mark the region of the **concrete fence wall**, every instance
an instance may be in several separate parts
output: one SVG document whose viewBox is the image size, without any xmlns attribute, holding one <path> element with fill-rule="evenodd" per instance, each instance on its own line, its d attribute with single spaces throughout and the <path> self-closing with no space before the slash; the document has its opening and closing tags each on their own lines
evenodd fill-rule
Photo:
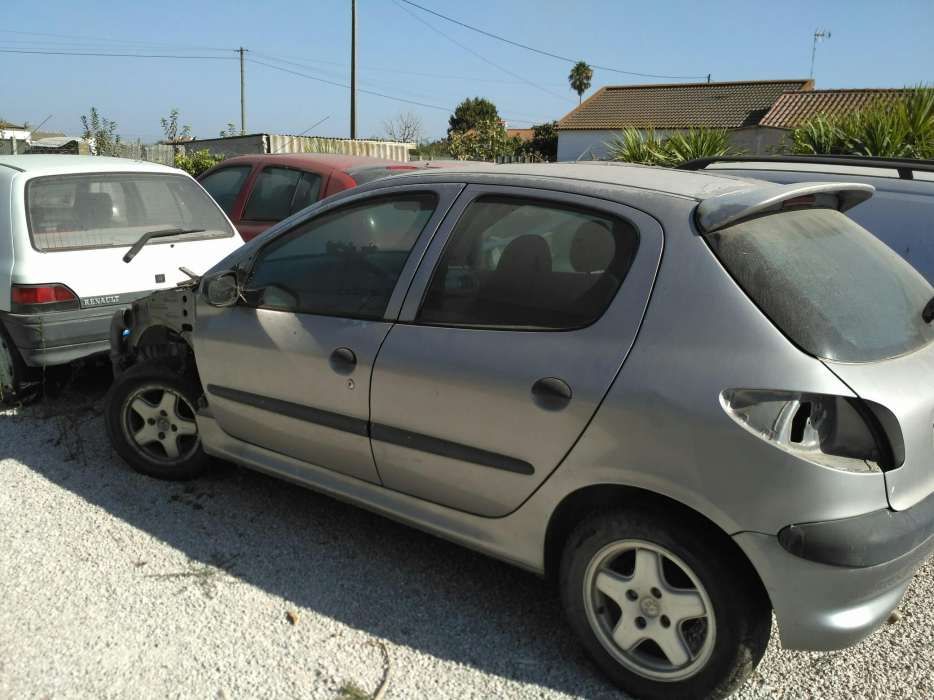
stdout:
<svg viewBox="0 0 934 700">
<path fill-rule="evenodd" d="M 189 153 L 200 150 L 207 150 L 213 154 L 227 157 L 249 154 L 305 153 L 327 153 L 374 157 L 404 162 L 409 160 L 409 151 L 415 148 L 415 144 L 409 143 L 369 140 L 359 140 L 306 136 L 295 136 L 275 134 L 250 134 L 246 135 L 213 139 L 203 139 L 187 142 L 182 146 Z"/>
</svg>

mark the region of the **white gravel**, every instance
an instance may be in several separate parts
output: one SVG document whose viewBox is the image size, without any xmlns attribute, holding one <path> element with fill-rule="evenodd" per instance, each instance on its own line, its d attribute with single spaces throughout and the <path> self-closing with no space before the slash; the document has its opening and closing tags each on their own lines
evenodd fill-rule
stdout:
<svg viewBox="0 0 934 700">
<path fill-rule="evenodd" d="M 292 485 L 230 466 L 190 484 L 163 483 L 135 474 L 110 451 L 99 414 L 100 389 L 87 382 L 64 399 L 0 415 L 0 698 L 150 698 L 353 697 L 349 685 L 371 694 L 384 678 L 383 647 L 389 654 L 391 671 L 385 698 L 619 698 L 584 656 L 566 627 L 554 592 L 536 577 L 371 514 Z M 755 677 L 737 696 L 744 698 L 934 698 L 934 569 L 930 561 L 916 578 L 900 610 L 901 618 L 851 650 L 828 654 L 786 653 L 773 642 Z"/>
</svg>

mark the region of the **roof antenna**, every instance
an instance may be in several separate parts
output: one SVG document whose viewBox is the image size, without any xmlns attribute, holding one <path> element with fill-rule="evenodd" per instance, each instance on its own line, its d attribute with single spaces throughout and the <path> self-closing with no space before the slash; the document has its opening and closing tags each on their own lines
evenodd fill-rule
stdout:
<svg viewBox="0 0 934 700">
<path fill-rule="evenodd" d="M 822 40 L 831 38 L 831 34 L 830 30 L 817 29 L 814 33 L 813 38 L 811 61 L 809 78 L 813 80 L 814 74 L 814 67 L 817 44 Z"/>
</svg>

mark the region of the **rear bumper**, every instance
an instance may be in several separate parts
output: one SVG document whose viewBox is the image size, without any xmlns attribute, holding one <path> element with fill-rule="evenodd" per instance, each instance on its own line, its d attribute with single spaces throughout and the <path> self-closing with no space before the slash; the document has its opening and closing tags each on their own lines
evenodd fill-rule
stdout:
<svg viewBox="0 0 934 700">
<path fill-rule="evenodd" d="M 844 648 L 855 644 L 881 625 L 899 603 L 915 572 L 934 550 L 934 529 L 926 518 L 934 500 L 928 499 L 887 525 L 879 518 L 898 515 L 883 511 L 847 519 L 794 527 L 794 537 L 789 536 L 790 529 L 783 530 L 782 537 L 749 532 L 734 534 L 734 539 L 750 559 L 768 591 L 778 622 L 781 641 L 786 648 L 821 651 Z M 881 531 L 871 532 L 871 527 L 882 527 Z"/>
<path fill-rule="evenodd" d="M 34 367 L 60 365 L 95 354 L 109 352 L 109 334 L 111 319 L 118 307 L 110 307 L 31 314 L 0 313 L 0 318 L 20 353 L 26 365 Z"/>
</svg>

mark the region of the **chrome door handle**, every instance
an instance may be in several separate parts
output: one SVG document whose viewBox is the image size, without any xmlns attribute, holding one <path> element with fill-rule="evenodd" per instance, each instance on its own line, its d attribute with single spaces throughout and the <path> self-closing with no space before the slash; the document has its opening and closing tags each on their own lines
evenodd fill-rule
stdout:
<svg viewBox="0 0 934 700">
<path fill-rule="evenodd" d="M 357 361 L 356 355 L 350 348 L 344 347 L 339 347 L 332 352 L 329 358 L 329 365 L 336 373 L 345 375 L 350 374 L 354 371 Z"/>
<path fill-rule="evenodd" d="M 572 389 L 564 380 L 554 377 L 545 377 L 535 382 L 532 387 L 531 392 L 534 402 L 543 409 L 553 411 L 561 410 L 570 403 L 572 396 Z"/>
</svg>

